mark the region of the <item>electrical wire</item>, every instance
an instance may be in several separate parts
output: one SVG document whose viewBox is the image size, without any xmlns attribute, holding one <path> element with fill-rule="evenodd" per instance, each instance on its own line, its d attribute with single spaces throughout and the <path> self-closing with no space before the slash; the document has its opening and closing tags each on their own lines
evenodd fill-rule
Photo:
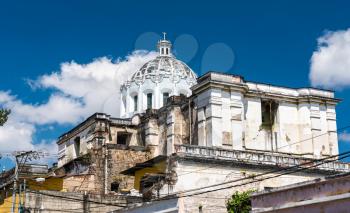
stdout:
<svg viewBox="0 0 350 213">
<path fill-rule="evenodd" d="M 182 195 L 178 195 L 183 192 L 177 192 L 176 195 L 177 196 L 169 195 L 162 198 L 159 198 L 153 201 L 168 199 L 172 199 L 177 198 L 188 197 L 203 194 L 217 191 L 231 188 L 236 187 L 242 186 L 253 183 L 278 177 L 289 174 L 295 173 L 312 168 L 316 167 L 323 164 L 332 162 L 337 161 L 340 159 L 346 158 L 350 156 L 350 153 L 347 153 L 346 155 L 338 159 L 333 160 L 329 161 L 325 161 L 309 167 L 300 168 L 297 170 L 280 174 L 274 176 L 258 179 L 260 180 L 253 180 L 253 181 L 235 185 L 229 186 L 224 187 L 210 190 L 198 192 L 193 193 L 195 194 Z M 198 189 L 195 191 L 201 190 L 209 187 L 202 187 Z M 226 184 L 228 183 L 222 183 L 224 184 L 219 184 L 221 185 Z"/>
<path fill-rule="evenodd" d="M 276 170 L 270 171 L 253 176 L 256 177 L 263 176 L 269 174 L 274 174 L 274 173 L 292 169 L 297 168 L 298 168 L 301 166 L 307 165 L 311 163 L 328 160 L 329 159 L 337 157 L 348 154 L 350 154 L 350 151 L 349 151 L 336 155 L 329 156 L 321 159 L 313 159 L 307 162 L 297 165 L 285 168 L 281 168 Z M 203 187 L 206 188 L 214 187 L 231 183 L 239 181 L 242 181 L 247 179 L 251 179 L 253 177 L 246 177 L 244 178 L 236 179 L 231 181 L 227 181 L 222 183 L 214 184 L 209 186 Z M 184 193 L 192 191 L 196 191 L 198 189 L 190 189 L 192 190 L 187 190 L 179 192 L 180 193 Z M 198 188 L 200 189 L 204 188 L 202 187 Z M 325 162 L 326 163 L 330 161 Z"/>
</svg>

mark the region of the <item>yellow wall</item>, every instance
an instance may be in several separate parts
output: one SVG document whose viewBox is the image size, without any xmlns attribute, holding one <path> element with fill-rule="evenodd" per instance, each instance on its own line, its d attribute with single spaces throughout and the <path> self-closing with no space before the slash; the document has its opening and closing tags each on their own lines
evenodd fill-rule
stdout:
<svg viewBox="0 0 350 213">
<path fill-rule="evenodd" d="M 9 196 L 5 198 L 6 199 L 2 202 L 4 203 L 0 203 L 0 213 L 7 213 L 11 212 L 12 206 L 12 194 L 9 194 Z M 19 197 L 17 194 L 15 203 L 16 207 L 15 209 L 16 211 L 14 212 L 18 212 L 18 205 L 19 201 Z"/>
<path fill-rule="evenodd" d="M 143 176 L 147 173 L 155 174 L 160 173 L 165 173 L 166 167 L 166 161 L 163 161 L 155 164 L 151 167 L 147 167 L 139 170 L 135 172 L 134 188 L 137 190 L 140 190 L 140 182 Z"/>
<path fill-rule="evenodd" d="M 51 177 L 46 179 L 45 180 L 45 181 L 41 183 L 39 183 L 34 180 L 27 180 L 27 186 L 32 190 L 46 190 L 57 191 L 61 191 L 63 188 L 63 178 L 59 178 Z"/>
<path fill-rule="evenodd" d="M 59 178 L 52 177 L 45 179 L 44 183 L 39 183 L 34 180 L 28 179 L 27 182 L 26 187 L 31 190 L 45 190 L 60 191 L 62 190 L 63 182 L 63 178 Z M 1 191 L 0 195 L 5 195 L 5 190 L 7 191 L 7 195 L 5 199 L 1 203 L 2 199 L 0 199 L 0 213 L 7 213 L 11 212 L 12 204 L 12 189 L 11 191 L 12 186 L 9 186 L 5 189 L 0 189 Z M 18 212 L 19 196 L 20 195 L 16 194 L 16 203 L 15 201 L 16 209 L 15 207 L 17 213 Z M 22 203 L 24 199 L 23 194 L 22 193 Z M 23 181 L 22 179 L 21 182 Z"/>
</svg>

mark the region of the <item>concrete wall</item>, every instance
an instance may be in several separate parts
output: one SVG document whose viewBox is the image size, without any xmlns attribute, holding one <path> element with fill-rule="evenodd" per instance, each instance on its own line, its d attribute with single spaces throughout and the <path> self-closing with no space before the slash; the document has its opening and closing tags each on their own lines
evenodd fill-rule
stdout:
<svg viewBox="0 0 350 213">
<path fill-rule="evenodd" d="M 145 203 L 141 205 L 137 205 L 124 210 L 118 212 L 138 213 L 174 213 L 183 212 L 183 208 L 182 207 L 180 202 L 179 204 L 179 199 L 173 198 L 175 199 L 170 199 L 161 201 L 157 201 L 149 203 Z"/>
<path fill-rule="evenodd" d="M 84 212 L 84 211 L 93 213 L 104 212 L 109 212 L 115 210 L 121 209 L 122 208 L 115 205 L 121 205 L 125 206 L 126 202 L 124 198 L 116 196 L 99 196 L 87 195 L 84 202 L 84 195 L 79 193 L 56 192 L 52 191 L 38 191 L 36 192 L 27 192 L 26 197 L 25 207 L 32 212 L 43 212 L 47 213 L 62 212 Z"/>
<path fill-rule="evenodd" d="M 255 193 L 252 197 L 252 202 L 253 212 L 349 212 L 350 196 L 349 192 L 350 190 L 350 178 L 347 174 L 346 176 L 335 177 L 312 181 L 304 183 L 296 184 L 271 190 L 272 191 L 263 191 Z"/>
</svg>

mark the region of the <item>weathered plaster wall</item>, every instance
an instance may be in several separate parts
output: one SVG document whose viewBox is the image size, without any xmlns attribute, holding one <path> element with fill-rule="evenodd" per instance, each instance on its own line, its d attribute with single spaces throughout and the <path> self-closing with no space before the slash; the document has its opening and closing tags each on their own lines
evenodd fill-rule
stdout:
<svg viewBox="0 0 350 213">
<path fill-rule="evenodd" d="M 120 209 L 122 208 L 115 205 L 125 205 L 126 203 L 125 198 L 117 196 L 86 195 L 86 201 L 84 201 L 84 197 L 83 193 L 72 193 L 52 191 L 39 191 L 37 192 L 27 192 L 26 199 L 26 203 L 25 207 L 31 210 L 31 212 L 46 212 L 50 213 L 63 212 L 88 212 L 95 213 L 104 212 L 108 212 Z"/>
<path fill-rule="evenodd" d="M 82 174 L 84 175 L 77 175 L 65 177 L 63 179 L 63 187 L 62 191 L 69 192 L 76 192 L 93 191 L 96 189 L 95 182 L 95 176 L 91 174 L 92 175 L 86 174 Z"/>
<path fill-rule="evenodd" d="M 171 155 L 174 151 L 174 144 L 188 144 L 190 140 L 189 125 L 189 113 L 188 100 L 184 97 L 176 96 L 178 97 L 170 97 L 168 105 L 156 111 L 155 110 L 147 111 L 143 118 L 142 118 L 139 126 L 139 130 L 140 134 L 144 134 L 145 147 L 148 151 L 149 149 L 153 158 L 159 155 Z M 139 138 L 142 140 L 142 137 Z"/>
<path fill-rule="evenodd" d="M 238 165 L 226 164 L 216 164 L 208 162 L 195 162 L 185 160 L 187 161 L 178 161 L 177 165 L 175 169 L 177 176 L 177 181 L 175 185 L 171 187 L 165 185 L 161 194 L 165 195 L 168 194 L 168 188 L 172 189 L 172 192 L 187 190 L 224 182 L 234 180 L 241 178 L 245 178 L 260 174 L 269 171 L 268 169 L 264 169 L 257 167 L 243 167 Z M 202 205 L 203 212 L 226 212 L 225 203 L 228 198 L 236 191 L 243 191 L 251 189 L 260 190 L 265 188 L 263 187 L 276 187 L 309 180 L 320 177 L 322 176 L 309 173 L 294 173 L 296 174 L 285 175 L 275 178 L 242 186 L 217 191 L 188 197 L 181 198 L 184 206 L 184 212 L 198 212 L 198 207 Z M 231 183 L 231 185 L 235 185 L 243 183 L 242 181 Z M 221 185 L 223 186 L 209 188 L 212 189 L 228 186 L 229 185 Z"/>
<path fill-rule="evenodd" d="M 341 176 L 315 181 L 311 181 L 308 183 L 304 183 L 292 185 L 270 191 L 264 191 L 255 193 L 252 197 L 252 202 L 253 212 L 348 212 L 348 205 L 350 202 L 349 192 L 350 188 L 349 176 Z"/>
<path fill-rule="evenodd" d="M 195 101 L 197 109 L 196 121 L 198 126 L 196 130 L 198 137 L 196 144 L 203 146 L 209 146 L 238 149 L 251 149 L 269 151 L 290 153 L 302 155 L 310 157 L 318 157 L 323 155 L 338 154 L 336 130 L 335 101 L 326 98 L 333 98 L 333 92 L 310 89 L 293 89 L 253 83 L 246 83 L 248 90 L 237 88 L 235 84 L 231 84 L 231 86 L 224 86 L 218 83 L 218 85 L 207 87 L 196 94 Z M 273 102 L 277 105 L 274 117 L 272 117 L 273 124 L 270 128 L 263 125 L 262 116 L 262 101 L 268 101 Z M 307 95 L 318 95 L 318 97 L 304 98 L 305 93 Z M 244 87 L 241 83 L 236 85 Z M 201 88 L 200 84 L 196 86 Z"/>
<path fill-rule="evenodd" d="M 88 153 L 88 149 L 91 148 L 91 144 L 89 144 L 92 140 L 94 135 L 93 134 L 95 131 L 96 125 L 92 124 L 91 124 L 84 129 L 73 136 L 69 138 L 59 145 L 59 149 L 60 148 L 59 152 L 63 153 L 59 156 L 58 163 L 58 167 L 62 166 L 68 162 L 80 156 Z M 74 143 L 74 140 L 78 138 L 80 138 L 80 149 L 78 154 L 77 148 Z"/>
</svg>

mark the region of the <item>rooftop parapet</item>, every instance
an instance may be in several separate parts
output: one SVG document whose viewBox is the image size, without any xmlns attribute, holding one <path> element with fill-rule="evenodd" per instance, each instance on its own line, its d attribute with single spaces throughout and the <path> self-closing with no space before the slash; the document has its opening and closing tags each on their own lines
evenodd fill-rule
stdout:
<svg viewBox="0 0 350 213">
<path fill-rule="evenodd" d="M 189 158 L 203 160 L 216 160 L 224 162 L 235 162 L 239 164 L 256 165 L 272 167 L 281 167 L 283 168 L 296 166 L 301 165 L 300 169 L 303 168 L 313 166 L 320 163 L 317 159 L 303 157 L 279 153 L 273 153 L 253 151 L 236 150 L 232 150 L 219 148 L 198 146 L 188 145 L 175 145 L 175 151 L 180 157 Z M 350 172 L 350 164 L 347 163 L 330 161 L 319 165 L 314 168 L 308 170 L 317 172 L 334 173 Z"/>
</svg>

